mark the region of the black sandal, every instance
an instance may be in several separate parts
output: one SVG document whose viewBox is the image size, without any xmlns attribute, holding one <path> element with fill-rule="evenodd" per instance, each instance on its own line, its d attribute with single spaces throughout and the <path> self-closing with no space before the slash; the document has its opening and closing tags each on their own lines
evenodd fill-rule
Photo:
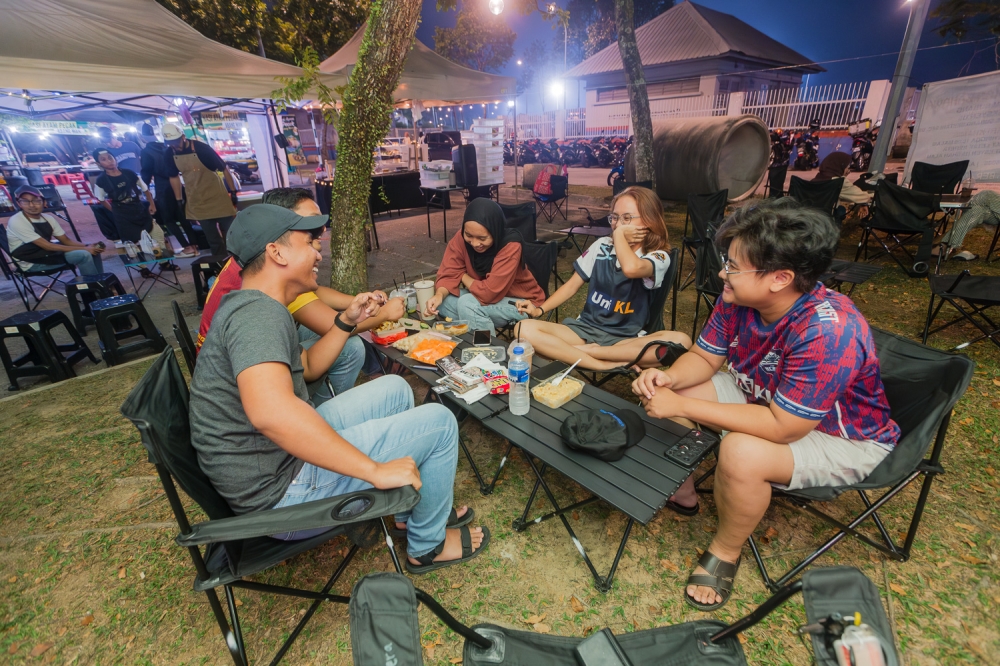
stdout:
<svg viewBox="0 0 1000 666">
<path fill-rule="evenodd" d="M 697 515 L 700 510 L 700 505 L 697 501 L 695 505 L 689 507 L 685 506 L 668 499 L 665 505 L 665 507 L 682 516 L 691 517 Z"/>
<path fill-rule="evenodd" d="M 685 587 L 684 597 L 688 604 L 700 611 L 714 611 L 727 603 L 732 593 L 733 583 L 741 562 L 742 556 L 740 556 L 735 563 L 725 562 L 706 550 L 697 563 L 709 573 L 703 574 L 690 574 Z M 686 591 L 686 585 L 708 586 L 712 588 L 721 598 L 720 602 L 713 604 L 702 604 L 694 600 Z"/>
<path fill-rule="evenodd" d="M 460 530 L 462 545 L 462 557 L 457 559 L 435 562 L 434 558 L 442 552 L 445 542 L 443 541 L 433 550 L 421 556 L 415 558 L 421 565 L 413 565 L 407 557 L 406 564 L 407 572 L 413 575 L 420 575 L 449 566 L 469 561 L 480 555 L 486 548 L 490 542 L 491 536 L 487 527 L 482 526 L 483 539 L 479 548 L 473 551 L 470 530 L 468 526 L 461 526 Z"/>
<path fill-rule="evenodd" d="M 446 528 L 458 528 L 467 525 L 473 521 L 475 517 L 474 509 L 468 507 L 466 512 L 460 519 L 457 515 L 457 511 L 453 506 L 446 524 Z M 406 539 L 407 535 L 407 529 L 402 529 L 394 527 L 389 530 L 391 535 L 396 538 Z"/>
</svg>

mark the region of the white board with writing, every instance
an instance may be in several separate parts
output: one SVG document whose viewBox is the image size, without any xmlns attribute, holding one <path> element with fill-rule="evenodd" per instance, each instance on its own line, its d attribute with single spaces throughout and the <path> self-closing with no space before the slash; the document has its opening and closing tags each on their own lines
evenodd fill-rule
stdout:
<svg viewBox="0 0 1000 666">
<path fill-rule="evenodd" d="M 919 161 L 934 164 L 944 164 L 968 159 L 970 163 L 965 178 L 971 173 L 976 182 L 1000 182 L 1000 71 L 931 83 L 924 85 L 916 118 L 912 142 L 906 161 L 904 181 L 908 181 L 913 162 Z"/>
</svg>

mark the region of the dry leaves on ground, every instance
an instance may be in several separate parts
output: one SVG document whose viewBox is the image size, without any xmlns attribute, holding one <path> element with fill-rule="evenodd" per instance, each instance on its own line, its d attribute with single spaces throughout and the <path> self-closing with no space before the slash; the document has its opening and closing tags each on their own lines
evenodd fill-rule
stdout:
<svg viewBox="0 0 1000 666">
<path fill-rule="evenodd" d="M 570 600 L 570 604 L 572 608 L 575 613 L 580 613 L 585 611 L 585 607 L 579 599 L 575 596 L 571 596 Z"/>
<path fill-rule="evenodd" d="M 38 644 L 33 648 L 29 655 L 31 657 L 37 657 L 41 655 L 53 647 L 53 643 L 47 642 Z"/>
<path fill-rule="evenodd" d="M 679 572 L 679 567 L 671 561 L 667 559 L 661 559 L 660 564 L 663 568 L 667 569 L 675 573 Z"/>
<path fill-rule="evenodd" d="M 889 588 L 896 593 L 901 596 L 907 596 L 906 590 L 901 586 L 895 583 L 890 583 Z"/>
</svg>

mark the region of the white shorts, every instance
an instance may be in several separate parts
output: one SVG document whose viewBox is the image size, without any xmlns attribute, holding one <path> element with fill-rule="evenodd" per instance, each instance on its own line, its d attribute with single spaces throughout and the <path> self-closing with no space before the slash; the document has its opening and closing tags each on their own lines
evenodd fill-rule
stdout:
<svg viewBox="0 0 1000 666">
<path fill-rule="evenodd" d="M 816 487 L 835 487 L 855 484 L 865 479 L 890 451 L 873 440 L 858 441 L 832 435 L 814 429 L 803 438 L 788 444 L 793 454 L 794 465 L 792 477 L 788 485 L 772 484 L 776 488 L 792 490 Z M 746 397 L 731 374 L 719 372 L 713 376 L 712 381 L 719 402 L 729 404 L 746 404 Z"/>
</svg>

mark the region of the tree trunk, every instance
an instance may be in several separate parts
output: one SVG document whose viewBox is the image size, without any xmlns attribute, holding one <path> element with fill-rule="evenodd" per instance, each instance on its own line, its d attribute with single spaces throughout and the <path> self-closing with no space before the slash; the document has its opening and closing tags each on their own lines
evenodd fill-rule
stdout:
<svg viewBox="0 0 1000 666">
<path fill-rule="evenodd" d="M 343 107 L 340 119 L 337 164 L 332 192 L 331 219 L 331 286 L 346 293 L 357 293 L 368 289 L 364 229 L 368 215 L 368 202 L 373 164 L 373 152 L 384 136 L 389 125 L 392 111 L 392 93 L 397 85 L 405 58 L 412 45 L 421 8 L 421 0 L 375 0 L 372 4 L 357 62 L 343 96 Z"/>
<path fill-rule="evenodd" d="M 632 148 L 635 164 L 636 181 L 651 181 L 653 190 L 656 191 L 655 174 L 653 154 L 653 138 L 651 116 L 646 84 L 640 56 L 635 38 L 633 0 L 615 0 L 615 13 L 618 35 L 618 45 L 623 64 L 629 98 L 634 138 Z"/>
</svg>

